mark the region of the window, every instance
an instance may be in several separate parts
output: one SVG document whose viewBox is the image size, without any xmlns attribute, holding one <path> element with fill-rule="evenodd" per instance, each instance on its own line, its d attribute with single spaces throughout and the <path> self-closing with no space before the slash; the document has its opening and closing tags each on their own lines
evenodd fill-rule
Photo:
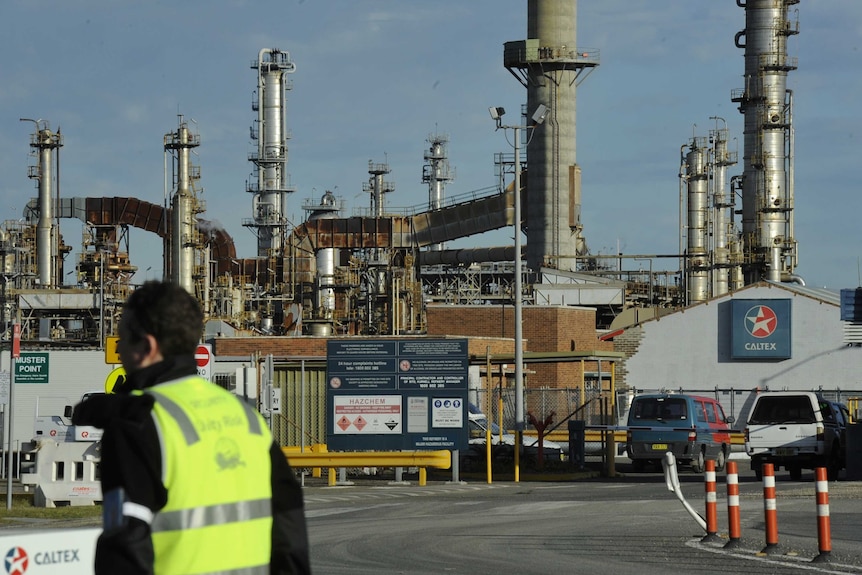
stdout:
<svg viewBox="0 0 862 575">
<path fill-rule="evenodd" d="M 715 409 L 715 404 L 709 402 L 705 402 L 704 405 L 706 411 L 707 417 L 707 421 L 710 423 L 717 423 L 718 421 Z"/>
</svg>

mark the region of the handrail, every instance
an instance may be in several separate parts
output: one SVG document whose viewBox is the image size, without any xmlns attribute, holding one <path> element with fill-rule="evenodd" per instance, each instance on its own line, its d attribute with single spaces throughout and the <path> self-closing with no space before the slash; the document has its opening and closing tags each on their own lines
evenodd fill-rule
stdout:
<svg viewBox="0 0 862 575">
<path fill-rule="evenodd" d="M 426 468 L 449 469 L 451 465 L 451 454 L 448 450 L 425 451 L 365 452 L 298 452 L 293 448 L 281 448 L 293 468 L 329 468 L 329 486 L 335 486 L 335 469 L 351 467 L 419 467 L 419 486 L 425 486 L 427 475 Z"/>
</svg>

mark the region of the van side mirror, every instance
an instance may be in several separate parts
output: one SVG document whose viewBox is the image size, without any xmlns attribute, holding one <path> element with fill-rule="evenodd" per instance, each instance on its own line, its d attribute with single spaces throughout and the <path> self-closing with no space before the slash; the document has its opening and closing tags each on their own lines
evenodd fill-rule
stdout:
<svg viewBox="0 0 862 575">
<path fill-rule="evenodd" d="M 726 416 L 725 418 L 725 422 L 729 424 L 733 424 L 735 421 L 735 417 L 733 416 Z"/>
<path fill-rule="evenodd" d="M 66 405 L 64 409 L 64 417 L 67 418 L 71 419 L 73 415 L 74 408 L 70 405 Z"/>
</svg>

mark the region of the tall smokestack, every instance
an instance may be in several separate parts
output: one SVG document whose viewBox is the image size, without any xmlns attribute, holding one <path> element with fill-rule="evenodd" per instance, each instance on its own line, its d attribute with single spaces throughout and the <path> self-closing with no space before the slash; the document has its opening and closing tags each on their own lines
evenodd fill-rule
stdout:
<svg viewBox="0 0 862 575">
<path fill-rule="evenodd" d="M 527 151 L 528 161 L 527 191 L 529 208 L 527 212 L 527 265 L 534 270 L 544 266 L 563 269 L 576 269 L 575 256 L 588 253 L 581 218 L 580 168 L 576 161 L 576 88 L 587 75 L 582 72 L 590 71 L 598 65 L 598 51 L 578 48 L 576 42 L 577 0 L 528 0 L 527 40 L 506 43 L 504 47 L 504 65 L 527 89 L 527 117 L 542 103 L 551 110 L 542 129 L 533 131 Z"/>
</svg>

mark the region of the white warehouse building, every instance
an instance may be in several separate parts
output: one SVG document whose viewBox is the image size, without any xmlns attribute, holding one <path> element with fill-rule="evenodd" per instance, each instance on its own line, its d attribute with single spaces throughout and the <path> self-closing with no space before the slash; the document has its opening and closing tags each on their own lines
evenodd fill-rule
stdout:
<svg viewBox="0 0 862 575">
<path fill-rule="evenodd" d="M 759 390 L 822 390 L 825 394 L 855 406 L 854 400 L 862 396 L 862 340 L 854 331 L 858 324 L 842 320 L 840 293 L 790 284 L 760 282 L 679 311 L 640 322 L 624 328 L 614 336 L 615 349 L 627 355 L 617 366 L 617 389 L 629 389 L 630 394 L 663 390 L 715 396 L 736 420 L 732 428 L 742 429 L 754 397 Z"/>
</svg>

